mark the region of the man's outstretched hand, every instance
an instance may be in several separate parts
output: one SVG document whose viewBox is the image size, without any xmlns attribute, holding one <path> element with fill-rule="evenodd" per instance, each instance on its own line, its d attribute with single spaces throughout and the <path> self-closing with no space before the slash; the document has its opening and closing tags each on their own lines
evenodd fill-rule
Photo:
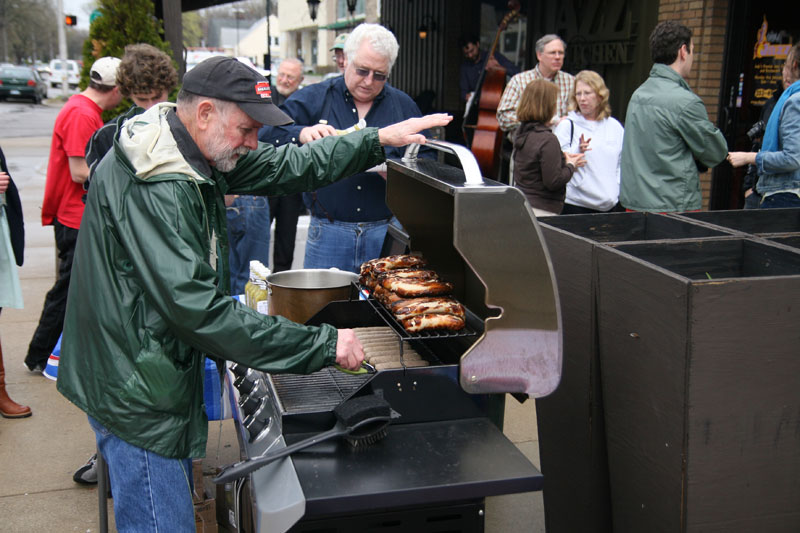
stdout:
<svg viewBox="0 0 800 533">
<path fill-rule="evenodd" d="M 453 116 L 443 113 L 439 113 L 409 119 L 386 127 L 380 128 L 378 132 L 381 145 L 385 145 L 399 147 L 413 143 L 424 144 L 426 140 L 425 136 L 419 133 L 420 131 L 434 127 L 446 125 L 452 121 Z"/>
</svg>

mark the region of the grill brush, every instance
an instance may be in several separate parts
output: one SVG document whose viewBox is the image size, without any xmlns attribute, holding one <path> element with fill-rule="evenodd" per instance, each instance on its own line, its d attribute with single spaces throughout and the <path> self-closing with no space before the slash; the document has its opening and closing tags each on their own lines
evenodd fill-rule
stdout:
<svg viewBox="0 0 800 533">
<path fill-rule="evenodd" d="M 242 461 L 224 468 L 212 481 L 217 484 L 227 483 L 244 476 L 276 460 L 321 442 L 338 437 L 343 437 L 352 447 L 361 447 L 370 445 L 380 440 L 386 436 L 388 426 L 392 417 L 392 410 L 389 404 L 382 398 L 373 394 L 352 398 L 343 402 L 333 410 L 337 420 L 332 429 L 300 441 L 281 449 Z"/>
</svg>

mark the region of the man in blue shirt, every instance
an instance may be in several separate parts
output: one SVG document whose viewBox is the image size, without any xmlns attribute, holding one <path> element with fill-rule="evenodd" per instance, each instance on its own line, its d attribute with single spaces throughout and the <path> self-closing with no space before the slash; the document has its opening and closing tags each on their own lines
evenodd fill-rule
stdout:
<svg viewBox="0 0 800 533">
<path fill-rule="evenodd" d="M 393 34 L 378 24 L 360 24 L 349 36 L 345 45 L 346 64 L 344 75 L 311 85 L 294 93 L 284 104 L 283 108 L 295 121 L 295 125 L 261 128 L 259 140 L 277 145 L 288 143 L 304 144 L 357 126 L 360 122 L 372 127 L 380 127 L 421 115 L 420 110 L 408 95 L 388 84 L 387 79 L 397 56 L 399 46 Z M 385 167 L 377 167 L 304 195 L 304 200 L 311 213 L 304 263 L 305 268 L 337 268 L 357 273 L 361 263 L 379 255 L 392 214 L 385 202 Z M 386 147 L 386 158 L 402 158 L 404 149 Z"/>
</svg>

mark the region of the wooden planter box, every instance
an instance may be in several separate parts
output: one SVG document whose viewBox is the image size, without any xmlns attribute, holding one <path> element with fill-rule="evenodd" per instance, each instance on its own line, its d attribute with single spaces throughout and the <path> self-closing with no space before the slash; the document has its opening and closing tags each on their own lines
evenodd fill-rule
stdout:
<svg viewBox="0 0 800 533">
<path fill-rule="evenodd" d="M 597 345 L 595 294 L 597 283 L 593 261 L 595 248 L 607 242 L 645 241 L 654 239 L 720 237 L 726 233 L 691 222 L 648 213 L 621 213 L 551 217 L 539 219 L 544 239 L 547 244 L 557 281 L 563 328 L 563 365 L 561 382 L 553 394 L 536 400 L 541 467 L 546 480 L 543 492 L 547 533 L 598 532 L 611 531 L 612 526 L 603 406 Z"/>
<path fill-rule="evenodd" d="M 614 530 L 619 532 L 750 531 L 800 531 L 800 304 L 800 253 L 757 239 L 729 239 L 627 244 L 596 247 L 598 332 Z"/>
<path fill-rule="evenodd" d="M 629 213 L 618 213 L 545 217 L 538 219 L 541 223 L 587 239 L 596 243 L 686 239 L 693 239 L 728 235 L 732 233 L 722 228 L 712 228 L 690 219 L 643 212 L 631 212 Z"/>
<path fill-rule="evenodd" d="M 755 209 L 682 213 L 677 217 L 702 222 L 748 234 L 760 235 L 784 233 L 800 232 L 800 208 L 789 208 L 785 209 Z"/>
</svg>

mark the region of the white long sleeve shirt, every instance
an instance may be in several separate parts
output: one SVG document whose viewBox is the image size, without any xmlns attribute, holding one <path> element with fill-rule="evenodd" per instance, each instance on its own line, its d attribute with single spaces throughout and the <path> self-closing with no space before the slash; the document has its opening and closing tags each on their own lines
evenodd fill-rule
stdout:
<svg viewBox="0 0 800 533">
<path fill-rule="evenodd" d="M 558 138 L 563 152 L 578 153 L 581 134 L 586 139 L 591 139 L 589 146 L 592 149 L 585 152 L 586 165 L 578 169 L 567 185 L 565 203 L 601 211 L 608 211 L 616 205 L 619 199 L 620 181 L 620 161 L 623 139 L 624 128 L 616 119 L 610 117 L 597 121 L 591 121 L 574 111 L 570 111 L 565 119 L 559 123 L 554 132 Z"/>
</svg>

